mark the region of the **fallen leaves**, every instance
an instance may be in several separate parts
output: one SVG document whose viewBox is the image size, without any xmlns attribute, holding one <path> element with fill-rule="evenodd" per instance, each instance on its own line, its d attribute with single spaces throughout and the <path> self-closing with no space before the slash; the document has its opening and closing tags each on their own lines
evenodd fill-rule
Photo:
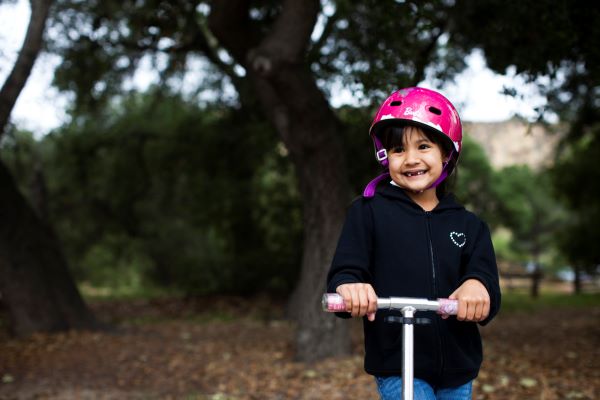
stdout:
<svg viewBox="0 0 600 400">
<path fill-rule="evenodd" d="M 10 339 L 5 337 L 0 340 L 0 399 L 59 399 L 63 398 L 233 400 L 270 399 L 372 399 L 377 397 L 373 378 L 364 372 L 361 351 L 362 332 L 359 321 L 347 321 L 352 332 L 355 354 L 308 365 L 293 361 L 294 326 L 282 318 L 282 309 L 275 308 L 268 300 L 257 300 L 251 306 L 237 299 L 220 298 L 198 304 L 173 300 L 94 305 L 97 315 L 118 327 L 115 332 L 74 332 L 52 335 L 35 335 L 27 339 Z M 600 382 L 599 325 L 600 309 L 541 311 L 535 314 L 502 314 L 489 326 L 483 328 L 485 359 L 481 373 L 475 384 L 475 399 L 487 400 L 527 398 L 551 400 L 597 398 Z M 569 321 L 559 325 L 554 321 Z"/>
<path fill-rule="evenodd" d="M 526 377 L 520 379 L 520 385 L 526 388 L 531 388 L 535 387 L 538 383 L 536 379 Z"/>
</svg>

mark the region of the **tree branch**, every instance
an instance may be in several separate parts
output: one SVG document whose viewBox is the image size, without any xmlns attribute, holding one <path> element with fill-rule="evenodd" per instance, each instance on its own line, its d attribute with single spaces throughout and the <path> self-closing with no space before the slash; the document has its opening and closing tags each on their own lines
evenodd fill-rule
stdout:
<svg viewBox="0 0 600 400">
<path fill-rule="evenodd" d="M 286 0 L 283 5 L 283 8 L 268 36 L 264 39 L 260 46 L 261 52 L 267 53 L 272 57 L 276 57 L 286 62 L 295 64 L 303 61 L 310 40 L 310 36 L 315 26 L 320 8 L 320 4 L 318 0 Z"/>
<path fill-rule="evenodd" d="M 446 31 L 447 23 L 441 23 L 439 27 L 439 32 L 433 36 L 433 37 L 420 51 L 416 60 L 415 67 L 415 75 L 413 79 L 413 85 L 416 85 L 424 79 L 425 75 L 425 69 L 430 61 L 431 59 L 431 55 L 436 48 L 439 39 Z"/>
<path fill-rule="evenodd" d="M 14 66 L 3 85 L 0 91 L 0 136 L 4 132 L 10 116 L 19 95 L 24 87 L 31 72 L 36 59 L 41 49 L 44 31 L 48 15 L 52 0 L 31 0 L 31 15 L 29 24 L 24 41 Z"/>
<path fill-rule="evenodd" d="M 329 36 L 333 30 L 335 24 L 339 19 L 340 14 L 339 9 L 336 9 L 334 13 L 328 18 L 326 22 L 322 33 L 316 42 L 312 44 L 309 50 L 308 58 L 311 63 L 319 60 L 319 54 L 321 49 L 325 43 Z"/>
<path fill-rule="evenodd" d="M 283 5 L 282 12 L 277 18 L 269 34 L 259 42 L 260 36 L 250 23 L 248 2 L 244 0 L 214 1 L 209 18 L 209 28 L 222 45 L 247 69 L 251 69 L 262 75 L 268 75 L 282 63 L 298 64 L 304 60 L 308 43 L 318 15 L 320 4 L 318 0 L 286 0 Z"/>
<path fill-rule="evenodd" d="M 310 36 L 315 25 L 320 7 L 319 0 L 286 0 L 281 13 L 276 20 L 273 28 L 258 47 L 251 50 L 248 54 L 248 62 L 254 71 L 263 76 L 267 76 L 279 68 L 281 64 L 298 64 L 303 63 L 310 40 Z"/>
<path fill-rule="evenodd" d="M 242 65 L 247 68 L 247 55 L 248 51 L 259 43 L 259 35 L 257 30 L 252 27 L 249 17 L 249 2 L 246 0 L 215 0 L 211 6 L 211 11 L 208 18 L 208 28 L 223 47 L 228 50 L 233 57 Z"/>
</svg>

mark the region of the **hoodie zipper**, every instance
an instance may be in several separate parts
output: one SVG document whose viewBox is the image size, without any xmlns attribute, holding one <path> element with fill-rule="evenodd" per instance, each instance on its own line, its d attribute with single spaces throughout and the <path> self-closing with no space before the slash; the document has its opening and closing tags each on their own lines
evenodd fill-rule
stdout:
<svg viewBox="0 0 600 400">
<path fill-rule="evenodd" d="M 430 220 L 432 213 L 429 211 L 425 211 L 426 219 L 428 242 L 430 255 L 432 276 L 433 298 L 439 297 L 437 290 L 437 277 L 435 264 L 435 260 L 432 241 L 431 226 Z M 438 341 L 438 347 L 439 351 L 440 363 L 438 372 L 438 376 L 441 378 L 443 373 L 444 365 L 443 349 L 442 340 L 440 333 L 439 325 L 437 318 L 434 318 L 434 325 L 436 330 L 436 334 Z"/>
<path fill-rule="evenodd" d="M 427 230 L 428 237 L 428 241 L 432 271 L 433 293 L 433 297 L 437 299 L 437 293 L 436 272 L 435 265 L 433 248 L 431 236 L 431 231 L 430 222 L 431 214 L 430 210 L 425 212 L 426 216 Z"/>
</svg>

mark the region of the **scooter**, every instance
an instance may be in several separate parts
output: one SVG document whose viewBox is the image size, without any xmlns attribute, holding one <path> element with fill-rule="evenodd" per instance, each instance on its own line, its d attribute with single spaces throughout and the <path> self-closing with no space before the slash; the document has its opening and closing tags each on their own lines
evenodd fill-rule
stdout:
<svg viewBox="0 0 600 400">
<path fill-rule="evenodd" d="M 419 323 L 419 319 L 415 317 L 415 313 L 419 311 L 435 311 L 439 314 L 446 315 L 456 315 L 458 310 L 458 300 L 444 299 L 431 300 L 420 298 L 392 297 L 384 298 L 379 297 L 377 301 L 377 306 L 378 310 L 398 310 L 402 312 L 402 317 L 389 316 L 385 319 L 389 322 L 398 322 L 402 323 L 403 341 L 402 396 L 403 400 L 413 400 L 414 396 L 414 324 Z M 336 293 L 327 293 L 323 295 L 322 302 L 323 310 L 327 312 L 346 312 L 346 306 L 342 296 Z"/>
</svg>

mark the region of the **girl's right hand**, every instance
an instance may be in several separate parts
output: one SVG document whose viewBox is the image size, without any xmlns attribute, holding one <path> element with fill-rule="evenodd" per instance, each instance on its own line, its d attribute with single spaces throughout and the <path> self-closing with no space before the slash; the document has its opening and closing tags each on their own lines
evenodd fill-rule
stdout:
<svg viewBox="0 0 600 400">
<path fill-rule="evenodd" d="M 354 283 L 350 284 L 342 284 L 337 287 L 336 292 L 342 296 L 346 305 L 346 311 L 350 313 L 353 317 L 361 317 L 367 315 L 368 320 L 373 322 L 377 308 L 377 296 L 373 288 L 370 284 L 362 283 Z"/>
</svg>

